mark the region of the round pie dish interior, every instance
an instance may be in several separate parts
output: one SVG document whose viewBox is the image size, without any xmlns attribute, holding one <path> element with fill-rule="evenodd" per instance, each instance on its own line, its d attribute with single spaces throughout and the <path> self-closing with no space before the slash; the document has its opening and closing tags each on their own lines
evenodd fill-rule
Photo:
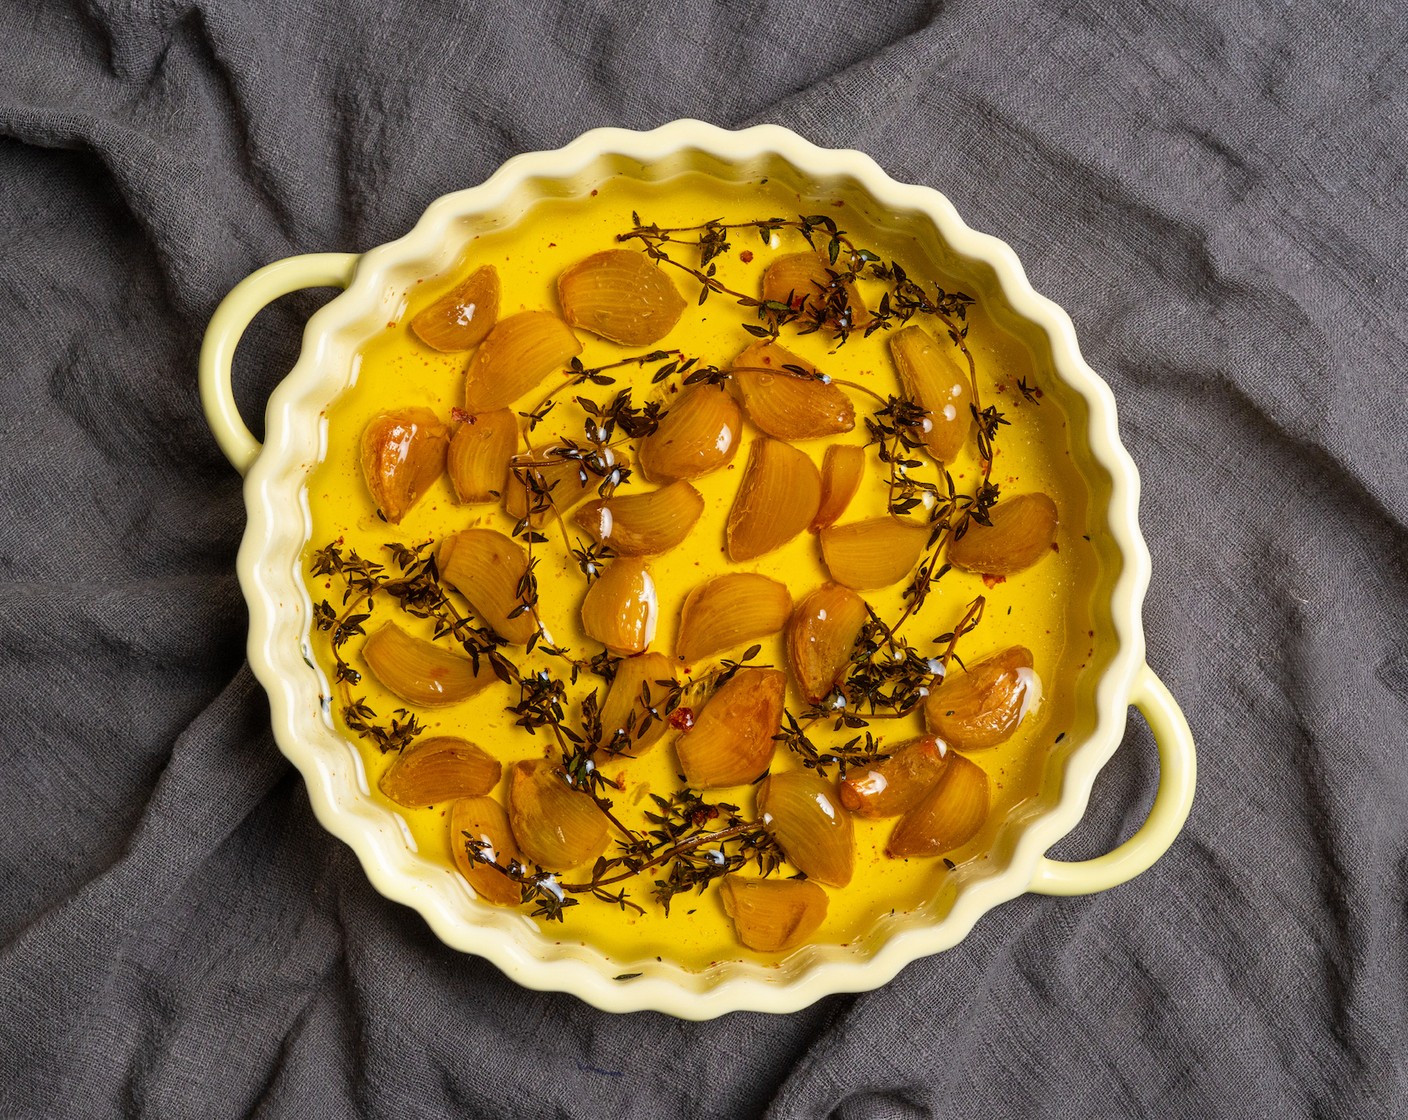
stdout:
<svg viewBox="0 0 1408 1120">
<path fill-rule="evenodd" d="M 201 359 L 202 401 L 221 447 L 246 477 L 247 524 L 237 569 L 250 614 L 249 659 L 269 698 L 277 743 L 304 776 L 318 820 L 354 850 L 379 892 L 418 911 L 447 945 L 487 958 L 526 988 L 567 991 L 606 1011 L 654 1010 L 697 1020 L 736 1010 L 787 1012 L 834 993 L 877 988 L 914 959 L 953 947 L 990 908 L 1024 893 L 1079 894 L 1115 886 L 1149 867 L 1177 836 L 1191 804 L 1195 764 L 1191 735 L 1175 703 L 1147 667 L 1140 613 L 1151 567 L 1137 520 L 1138 475 L 1119 441 L 1113 396 L 1081 358 L 1069 316 L 1031 288 L 1014 253 L 1004 242 L 968 228 L 944 196 L 929 188 L 896 183 L 862 152 L 821 149 L 775 125 L 730 132 L 695 121 L 678 121 L 650 132 L 596 129 L 559 150 L 516 156 L 482 185 L 440 197 L 406 236 L 363 254 L 315 254 L 276 262 L 240 283 L 213 317 Z M 581 198 L 620 176 L 661 183 L 686 174 L 707 174 L 727 190 L 768 178 L 812 197 L 837 197 L 854 213 L 914 243 L 919 255 L 991 306 L 994 321 L 1029 351 L 1044 392 L 1067 416 L 1068 455 L 1086 494 L 1086 524 L 1095 559 L 1090 601 L 1091 653 L 1063 684 L 1074 695 L 1073 718 L 1046 760 L 1038 792 L 998 828 L 986 858 L 961 865 L 949 889 L 912 912 L 884 915 L 862 939 L 803 947 L 774 964 L 744 957 L 694 969 L 659 957 L 631 958 L 563 938 L 518 911 L 483 904 L 456 871 L 419 855 L 403 817 L 372 796 L 358 749 L 335 728 L 323 700 L 331 691 L 310 650 L 313 605 L 302 576 L 301 556 L 312 532 L 306 480 L 326 451 L 326 411 L 357 375 L 359 348 L 401 310 L 417 283 L 455 268 L 476 233 L 511 227 L 543 199 Z M 1055 862 L 1043 854 L 1080 822 L 1097 772 L 1120 745 L 1130 705 L 1140 706 L 1158 741 L 1162 775 L 1152 813 L 1134 837 L 1106 856 L 1082 863 Z M 347 289 L 309 319 L 299 361 L 268 402 L 265 444 L 256 443 L 234 410 L 229 367 L 240 333 L 261 307 L 285 292 L 325 284 Z"/>
</svg>

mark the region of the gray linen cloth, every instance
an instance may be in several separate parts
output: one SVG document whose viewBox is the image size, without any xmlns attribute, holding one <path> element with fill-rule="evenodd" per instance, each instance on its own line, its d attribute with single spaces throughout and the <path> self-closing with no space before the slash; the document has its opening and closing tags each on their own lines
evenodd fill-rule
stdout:
<svg viewBox="0 0 1408 1120">
<path fill-rule="evenodd" d="M 1408 534 L 1408 193 L 1408 27 L 1400 3 L 1062 3 L 601 3 L 490 5 L 155 0 L 5 4 L 0 22 L 0 481 L 0 1117 L 1023 1117 L 1408 1116 L 1408 777 Z M 511 154 L 560 145 L 592 125 L 650 126 L 687 115 L 729 126 L 775 120 L 824 145 L 860 147 L 899 179 L 938 186 L 973 225 L 1010 241 L 1037 288 L 1071 311 L 1088 359 L 1117 392 L 1123 438 L 1143 472 L 1142 517 L 1156 569 L 1145 613 L 1151 663 L 1180 699 L 1201 745 L 1201 792 L 1185 834 L 1151 872 L 1100 897 L 1019 900 L 990 913 L 957 949 L 910 966 L 888 987 L 781 1017 L 742 1014 L 703 1024 L 599 1013 L 571 997 L 519 990 L 490 965 L 441 946 L 417 915 L 376 895 L 352 856 L 313 821 L 302 781 L 273 746 L 264 700 L 242 660 L 246 618 L 232 572 L 243 517 L 239 481 L 216 449 L 197 406 L 194 362 L 205 321 L 225 292 L 254 267 L 295 252 L 364 249 L 402 234 L 440 193 L 479 182 Z M 1138 717 L 1097 785 L 1089 819 L 1055 854 L 1076 857 L 1105 851 L 1142 821 L 1158 777 L 1151 738 Z M 284 299 L 257 321 L 236 363 L 246 416 L 291 365 L 316 293 Z"/>
</svg>

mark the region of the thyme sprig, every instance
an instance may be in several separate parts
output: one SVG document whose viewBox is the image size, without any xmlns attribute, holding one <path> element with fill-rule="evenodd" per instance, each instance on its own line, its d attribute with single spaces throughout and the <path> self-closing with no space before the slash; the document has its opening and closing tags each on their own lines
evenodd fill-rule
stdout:
<svg viewBox="0 0 1408 1120">
<path fill-rule="evenodd" d="M 462 831 L 466 853 L 471 861 L 495 870 L 520 888 L 520 905 L 532 905 L 531 916 L 546 921 L 563 921 L 566 908 L 579 905 L 579 900 L 568 895 L 555 874 L 547 871 L 537 864 L 510 857 L 507 863 L 499 862 L 489 841 Z M 608 896 L 607 900 L 619 905 L 624 909 L 627 902 L 623 895 L 619 899 Z M 643 908 L 633 906 L 638 912 L 643 913 Z"/>
<path fill-rule="evenodd" d="M 431 540 L 411 547 L 395 542 L 383 546 L 396 566 L 394 573 L 379 563 L 362 558 L 355 549 L 344 552 L 339 542 L 333 542 L 313 554 L 311 569 L 314 576 L 337 576 L 345 582 L 343 603 L 372 608 L 377 593 L 390 597 L 405 614 L 434 621 L 434 640 L 447 638 L 461 646 L 471 658 L 476 674 L 483 658 L 502 681 L 517 679 L 517 668 L 499 649 L 505 642 L 487 627 L 478 625 L 451 601 L 440 583 Z M 320 622 L 326 620 L 327 612 L 320 609 L 315 610 L 315 626 L 322 631 L 329 628 Z M 363 632 L 358 621 L 356 630 L 349 629 L 344 639 Z"/>
<path fill-rule="evenodd" d="M 925 655 L 900 636 L 897 625 L 889 625 L 867 605 L 867 620 L 862 626 L 843 685 L 848 704 L 855 712 L 866 707 L 872 715 L 889 714 L 899 718 L 920 707 L 933 681 L 943 673 L 942 663 L 930 655 Z"/>
<path fill-rule="evenodd" d="M 602 724 L 596 692 L 590 694 L 582 701 L 582 724 L 586 741 L 598 744 L 597 751 L 604 757 L 631 756 L 639 743 L 659 723 L 667 723 L 680 708 L 685 689 L 675 680 L 646 681 L 641 682 L 641 688 L 636 705 L 629 710 L 623 726 L 615 728 L 608 737 Z M 692 722 L 692 710 L 689 715 Z"/>
<path fill-rule="evenodd" d="M 667 799 L 652 794 L 658 812 L 645 814 L 655 827 L 648 834 L 658 850 L 646 866 L 666 866 L 669 872 L 653 882 L 652 897 L 668 915 L 672 898 L 692 890 L 699 894 L 720 877 L 754 865 L 762 877 L 776 873 L 784 857 L 775 839 L 760 823 L 745 821 L 739 814 L 739 806 L 727 803 L 707 803 L 695 791 L 685 788 Z"/>
<path fill-rule="evenodd" d="M 522 901 L 535 903 L 534 916 L 561 921 L 566 907 L 577 904 L 576 895 L 587 895 L 619 907 L 643 913 L 643 908 L 629 898 L 624 888 L 614 891 L 608 889 L 660 868 L 666 873 L 652 882 L 651 896 L 668 915 L 673 897 L 691 890 L 701 893 L 716 879 L 754 864 L 762 876 L 774 874 L 784 858 L 773 836 L 759 823 L 741 818 L 737 805 L 707 802 L 696 792 L 685 787 L 667 798 L 652 794 L 655 810 L 644 813 L 650 828 L 628 841 L 620 842 L 618 855 L 598 857 L 587 881 L 567 882 L 539 867 L 514 860 L 505 865 L 497 862 L 485 841 L 463 834 L 469 858 L 499 871 L 522 888 Z"/>
<path fill-rule="evenodd" d="M 389 723 L 377 723 L 377 714 L 363 697 L 355 697 L 350 690 L 363 679 L 346 658 L 344 648 L 351 638 L 366 635 L 364 624 L 371 618 L 377 595 L 391 598 L 402 611 L 414 617 L 434 619 L 435 638 L 452 638 L 470 655 L 476 674 L 483 658 L 498 677 L 506 681 L 517 675 L 516 667 L 498 649 L 501 640 L 488 629 L 476 626 L 449 601 L 440 585 L 434 557 L 428 541 L 414 547 L 396 543 L 386 545 L 396 570 L 361 557 L 354 549 L 344 551 L 336 541 L 313 553 L 311 569 L 314 576 L 339 577 L 344 583 L 341 615 L 326 598 L 314 606 L 313 628 L 328 635 L 334 662 L 334 685 L 340 692 L 343 721 L 354 734 L 371 741 L 383 752 L 402 751 L 425 729 L 412 711 L 397 707 Z"/>
<path fill-rule="evenodd" d="M 937 656 L 923 653 L 899 637 L 896 627 L 889 625 L 867 605 L 867 617 L 856 640 L 846 674 L 832 694 L 798 716 L 785 709 L 782 728 L 774 738 L 800 757 L 802 764 L 825 775 L 828 767 L 836 765 L 843 779 L 850 767 L 877 764 L 889 757 L 868 727 L 874 719 L 904 719 L 920 709 L 930 693 L 943 681 L 953 660 L 963 664 L 956 651 L 959 640 L 974 630 L 981 620 L 986 599 L 980 595 L 968 604 L 954 628 L 932 639 L 943 649 Z M 832 731 L 859 730 L 863 733 L 835 746 L 819 747 L 808 733 L 816 724 L 832 719 Z"/>
<path fill-rule="evenodd" d="M 772 664 L 755 664 L 753 660 L 761 654 L 761 645 L 756 644 L 747 648 L 739 659 L 721 659 L 719 665 L 708 673 L 693 679 L 683 688 L 682 694 L 676 702 L 676 707 L 691 706 L 691 711 L 702 705 L 706 699 L 745 668 L 765 669 L 772 668 Z"/>
<path fill-rule="evenodd" d="M 935 283 L 930 291 L 911 279 L 897 261 L 886 262 L 877 254 L 856 244 L 830 215 L 800 215 L 794 219 L 771 218 L 735 224 L 713 220 L 687 227 L 663 227 L 642 222 L 638 213 L 632 212 L 633 228 L 616 236 L 619 242 L 638 241 L 649 257 L 691 275 L 700 285 L 699 304 L 715 293 L 732 298 L 740 306 L 754 310 L 760 322 L 743 326 L 753 336 L 776 338 L 782 325 L 793 325 L 800 334 L 827 330 L 840 346 L 858 329 L 866 335 L 904 323 L 919 314 L 938 316 L 956 342 L 967 336 L 966 313 L 974 298 L 962 292 L 948 292 Z M 731 289 L 717 277 L 717 259 L 732 250 L 731 233 L 752 230 L 768 246 L 778 232 L 790 230 L 826 256 L 828 283 L 816 293 L 793 294 L 789 301 L 766 300 Z M 875 310 L 859 309 L 852 305 L 851 285 L 862 279 L 882 282 L 886 287 Z M 697 267 L 675 258 L 663 247 L 673 245 L 697 249 L 699 261 Z"/>
<path fill-rule="evenodd" d="M 928 413 L 915 403 L 891 395 L 885 405 L 865 420 L 870 444 L 876 445 L 878 458 L 889 467 L 887 506 L 891 515 L 908 521 L 921 509 L 924 514 L 922 524 L 931 531 L 913 575 L 903 592 L 907 607 L 892 628 L 897 631 L 923 606 L 936 583 L 951 569 L 941 558 L 946 546 L 964 536 L 973 522 L 990 526 L 990 511 L 1000 498 L 1000 487 L 990 480 L 998 427 L 1008 422 L 992 405 L 974 415 L 982 475 L 974 494 L 959 493 L 951 472 L 940 467 L 938 483 L 913 475 L 925 465 L 917 456 L 923 447 L 920 425 Z"/>
<path fill-rule="evenodd" d="M 617 241 L 639 240 L 645 252 L 651 259 L 680 270 L 694 277 L 702 285 L 697 303 L 702 305 L 712 292 L 727 295 L 744 307 L 758 308 L 761 315 L 767 312 L 765 301 L 730 288 L 717 278 L 714 258 L 730 249 L 725 234 L 730 227 L 716 221 L 694 227 L 669 229 L 641 223 L 638 213 L 633 212 L 632 217 L 635 228 L 617 236 Z M 677 244 L 698 247 L 700 264 L 697 268 L 673 258 L 660 246 L 665 244 Z M 676 233 L 698 231 L 700 236 L 695 239 L 677 238 Z M 775 310 L 781 314 L 790 310 L 779 303 Z"/>
<path fill-rule="evenodd" d="M 958 623 L 949 631 L 934 638 L 935 644 L 944 644 L 944 652 L 939 656 L 946 672 L 950 663 L 956 660 L 962 668 L 966 668 L 956 652 L 956 647 L 960 638 L 974 630 L 981 621 L 987 597 L 980 595 L 969 603 Z"/>
<path fill-rule="evenodd" d="M 605 386 L 615 384 L 616 379 L 609 375 L 609 371 L 634 365 L 641 368 L 654 363 L 665 364 L 651 376 L 653 384 L 671 375 L 683 355 L 680 350 L 662 349 L 621 359 L 595 367 L 586 367 L 577 356 L 572 357 L 564 373 L 566 380 L 553 387 L 533 408 L 518 414 L 525 420 L 524 431 L 529 434 L 546 418 L 556 404 L 559 394 L 584 385 Z"/>
<path fill-rule="evenodd" d="M 591 798 L 613 826 L 631 843 L 638 839 L 636 832 L 621 822 L 613 812 L 614 804 L 606 790 L 617 790 L 621 786 L 597 766 L 594 756 L 595 742 L 569 724 L 566 716 L 567 684 L 545 668 L 521 675 L 519 682 L 519 700 L 506 709 L 517 717 L 514 724 L 535 735 L 540 728 L 548 728 L 560 751 L 559 773 L 571 788 Z"/>
<path fill-rule="evenodd" d="M 602 571 L 605 561 L 616 555 L 608 546 L 584 541 L 579 537 L 574 546 L 554 498 L 554 491 L 575 478 L 578 489 L 586 489 L 595 478 L 599 496 L 607 500 L 631 475 L 631 469 L 613 454 L 610 444 L 614 421 L 599 422 L 595 403 L 585 398 L 577 398 L 585 411 L 589 406 L 586 443 L 567 438 L 537 454 L 515 457 L 510 466 L 513 482 L 523 492 L 523 511 L 510 532 L 525 543 L 529 558 L 528 568 L 518 586 L 519 604 L 514 614 L 530 611 L 538 625 L 538 636 L 543 632 L 537 612 L 538 596 L 533 545 L 547 542 L 539 527 L 551 518 L 558 520 L 566 551 L 575 558 L 589 585 Z"/>
<path fill-rule="evenodd" d="M 343 709 L 343 717 L 348 728 L 360 737 L 369 739 L 384 753 L 404 751 L 424 729 L 415 714 L 404 708 L 396 708 L 388 725 L 376 724 L 376 713 L 367 704 L 364 699 L 352 698 Z"/>
<path fill-rule="evenodd" d="M 824 716 L 815 712 L 805 724 L 789 711 L 784 711 L 782 728 L 774 739 L 798 755 L 804 766 L 826 777 L 828 767 L 837 765 L 840 778 L 844 778 L 850 768 L 865 765 L 876 765 L 890 757 L 881 750 L 881 744 L 869 729 L 839 745 L 819 748 L 806 732 Z M 834 731 L 844 727 L 865 727 L 867 722 L 849 714 L 838 717 Z"/>
<path fill-rule="evenodd" d="M 924 446 L 921 437 L 922 425 L 928 413 L 921 405 L 892 395 L 885 398 L 882 407 L 864 418 L 870 443 L 878 446 L 878 458 L 888 469 L 887 507 L 892 516 L 904 518 L 923 505 L 932 508 L 938 496 L 937 484 L 913 477 L 909 472 L 921 469 L 924 464 L 917 456 Z"/>
</svg>

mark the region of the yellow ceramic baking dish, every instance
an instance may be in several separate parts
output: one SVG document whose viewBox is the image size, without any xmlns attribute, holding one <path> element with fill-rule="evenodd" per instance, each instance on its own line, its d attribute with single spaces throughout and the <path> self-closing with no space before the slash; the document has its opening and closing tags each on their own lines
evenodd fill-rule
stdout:
<svg viewBox="0 0 1408 1120">
<path fill-rule="evenodd" d="M 1138 526 L 1138 474 L 1118 437 L 1113 394 L 1082 360 L 1069 316 L 1033 290 L 1009 245 L 967 227 L 944 196 L 929 188 L 896 183 L 862 152 L 821 149 L 776 125 L 729 131 L 685 119 L 648 132 L 595 129 L 560 150 L 515 156 L 483 185 L 441 197 L 406 236 L 363 254 L 313 254 L 284 259 L 259 270 L 235 287 L 213 316 L 199 361 L 202 403 L 220 446 L 244 477 L 248 520 L 237 572 L 250 610 L 249 659 L 270 700 L 276 741 L 307 781 L 312 806 L 323 826 L 354 849 L 378 891 L 419 911 L 446 944 L 487 958 L 525 987 L 566 991 L 609 1011 L 651 1009 L 694 1020 L 737 1010 L 789 1012 L 831 993 L 871 989 L 887 982 L 909 961 L 952 947 L 992 907 L 1026 892 L 1072 895 L 1104 890 L 1137 876 L 1167 851 L 1187 817 L 1194 790 L 1195 754 L 1187 722 L 1146 663 L 1141 611 L 1151 566 Z M 404 819 L 371 795 L 359 751 L 335 729 L 321 700 L 330 691 L 309 647 L 312 604 L 301 574 L 300 555 L 310 537 L 307 477 L 326 451 L 325 410 L 356 377 L 359 348 L 403 308 L 416 283 L 454 268 L 475 232 L 511 226 L 540 199 L 582 197 L 621 175 L 659 183 L 685 173 L 705 173 L 726 189 L 765 179 L 794 184 L 799 194 L 834 197 L 915 244 L 938 268 L 1002 308 L 1003 326 L 1030 350 L 1046 392 L 1066 413 L 1071 457 L 1087 491 L 1087 524 L 1096 562 L 1091 653 L 1066 684 L 1076 695 L 1075 719 L 1048 758 L 1037 795 L 999 829 L 986 859 L 961 867 L 953 890 L 912 912 L 887 916 L 869 935 L 845 945 L 813 944 L 772 965 L 743 957 L 696 970 L 653 955 L 640 960 L 558 937 L 518 912 L 481 904 L 459 874 L 418 854 Z M 1162 779 L 1151 813 L 1135 835 L 1106 856 L 1073 864 L 1043 854 L 1081 821 L 1098 771 L 1120 744 L 1131 704 L 1142 711 L 1158 742 Z M 346 289 L 309 320 L 299 361 L 268 401 L 266 442 L 260 446 L 239 417 L 231 390 L 232 353 L 249 321 L 269 302 L 296 289 L 328 286 Z"/>
</svg>

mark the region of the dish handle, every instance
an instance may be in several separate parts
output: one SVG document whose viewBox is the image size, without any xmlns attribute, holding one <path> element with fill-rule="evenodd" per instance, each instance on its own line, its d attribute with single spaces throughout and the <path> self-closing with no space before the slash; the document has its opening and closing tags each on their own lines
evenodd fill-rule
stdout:
<svg viewBox="0 0 1408 1120">
<path fill-rule="evenodd" d="M 1125 883 L 1149 868 L 1168 850 L 1189 816 L 1196 782 L 1196 757 L 1191 730 L 1176 701 L 1147 664 L 1138 674 L 1129 702 L 1139 708 L 1153 732 L 1157 745 L 1161 770 L 1160 783 L 1148 817 L 1134 835 L 1107 854 L 1089 860 L 1070 862 L 1041 857 L 1029 889 L 1036 894 L 1067 896 L 1094 893 Z"/>
<path fill-rule="evenodd" d="M 292 256 L 262 267 L 237 284 L 220 303 L 206 328 L 199 360 L 199 385 L 202 407 L 220 448 L 241 476 L 246 473 L 262 448 L 240 417 L 232 389 L 232 361 L 237 344 L 255 316 L 277 298 L 305 288 L 332 287 L 345 289 L 350 284 L 360 254 L 342 253 L 321 253 Z"/>
</svg>

